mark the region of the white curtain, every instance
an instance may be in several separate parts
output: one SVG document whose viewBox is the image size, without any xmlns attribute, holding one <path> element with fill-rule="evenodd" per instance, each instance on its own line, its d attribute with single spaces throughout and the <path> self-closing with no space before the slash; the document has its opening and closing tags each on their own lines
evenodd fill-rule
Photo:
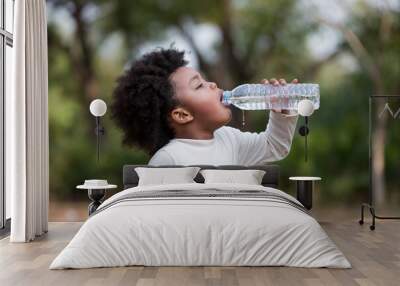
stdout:
<svg viewBox="0 0 400 286">
<path fill-rule="evenodd" d="M 6 98 L 6 187 L 11 189 L 11 229 L 10 242 L 28 242 L 48 231 L 49 160 L 48 119 L 48 81 L 47 38 L 47 25 L 45 0 L 19 0 L 15 2 L 14 35 L 14 55 L 13 86 L 11 96 Z"/>
</svg>

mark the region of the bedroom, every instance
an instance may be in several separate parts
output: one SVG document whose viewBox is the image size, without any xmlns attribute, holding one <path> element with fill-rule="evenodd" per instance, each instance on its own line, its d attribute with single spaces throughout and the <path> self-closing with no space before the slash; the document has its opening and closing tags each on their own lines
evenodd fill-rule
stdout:
<svg viewBox="0 0 400 286">
<path fill-rule="evenodd" d="M 398 16 L 400 8 L 396 1 L 334 1 L 328 5 L 315 1 L 163 1 L 75 1 L 71 0 L 33 1 L 1 0 L 2 100 L 2 156 L 0 270 L 0 285 L 48 285 L 52 283 L 122 285 L 287 285 L 396 285 L 396 274 L 399 270 L 399 178 L 398 119 L 396 111 L 400 108 L 399 89 Z M 308 114 L 281 101 L 274 107 L 247 107 L 233 101 L 235 87 L 248 83 L 267 89 L 319 84 L 319 92 L 311 97 L 319 102 Z M 166 131 L 163 119 L 167 109 L 160 104 L 176 104 L 170 99 L 171 91 L 182 105 L 174 105 L 171 113 L 172 123 Z"/>
</svg>

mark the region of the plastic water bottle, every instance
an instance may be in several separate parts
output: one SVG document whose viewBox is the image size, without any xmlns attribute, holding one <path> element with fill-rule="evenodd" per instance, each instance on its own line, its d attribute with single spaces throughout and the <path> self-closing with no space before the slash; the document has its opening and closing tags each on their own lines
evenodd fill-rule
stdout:
<svg viewBox="0 0 400 286">
<path fill-rule="evenodd" d="M 313 84 L 305 83 L 303 84 L 289 84 L 276 86 L 271 84 L 244 84 L 238 86 L 231 91 L 224 91 L 223 93 L 222 104 L 227 105 L 231 104 L 243 110 L 256 110 L 275 109 L 298 110 L 298 104 L 301 100 L 308 99 L 314 104 L 314 110 L 319 109 L 320 102 L 319 89 L 319 84 Z"/>
</svg>

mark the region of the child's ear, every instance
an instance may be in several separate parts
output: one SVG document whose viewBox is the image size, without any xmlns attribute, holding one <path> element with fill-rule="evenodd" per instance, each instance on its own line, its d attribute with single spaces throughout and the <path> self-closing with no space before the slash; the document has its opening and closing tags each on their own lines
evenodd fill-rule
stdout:
<svg viewBox="0 0 400 286">
<path fill-rule="evenodd" d="M 180 107 L 177 107 L 172 110 L 170 115 L 173 122 L 175 122 L 179 124 L 185 124 L 191 122 L 194 118 L 191 113 L 184 108 Z"/>
</svg>

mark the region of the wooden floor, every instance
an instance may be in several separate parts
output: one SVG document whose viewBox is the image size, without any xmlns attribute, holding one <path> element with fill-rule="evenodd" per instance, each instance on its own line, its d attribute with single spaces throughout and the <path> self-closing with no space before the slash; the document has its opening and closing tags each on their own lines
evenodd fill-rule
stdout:
<svg viewBox="0 0 400 286">
<path fill-rule="evenodd" d="M 81 285 L 165 285 L 169 286 L 188 285 L 304 285 L 400 285 L 400 222 L 392 221 L 379 221 L 377 228 L 374 232 L 369 230 L 368 225 L 360 226 L 357 222 L 358 217 L 351 220 L 339 220 L 335 222 L 320 222 L 322 226 L 352 264 L 353 268 L 348 270 L 338 269 L 314 269 L 283 267 L 128 267 L 75 270 L 48 270 L 49 265 L 55 257 L 66 245 L 83 223 L 77 222 L 50 222 L 48 234 L 30 243 L 9 243 L 9 238 L 5 238 L 0 241 L 0 285 L 4 286 L 31 285 L 66 285 L 70 286 Z"/>
</svg>

